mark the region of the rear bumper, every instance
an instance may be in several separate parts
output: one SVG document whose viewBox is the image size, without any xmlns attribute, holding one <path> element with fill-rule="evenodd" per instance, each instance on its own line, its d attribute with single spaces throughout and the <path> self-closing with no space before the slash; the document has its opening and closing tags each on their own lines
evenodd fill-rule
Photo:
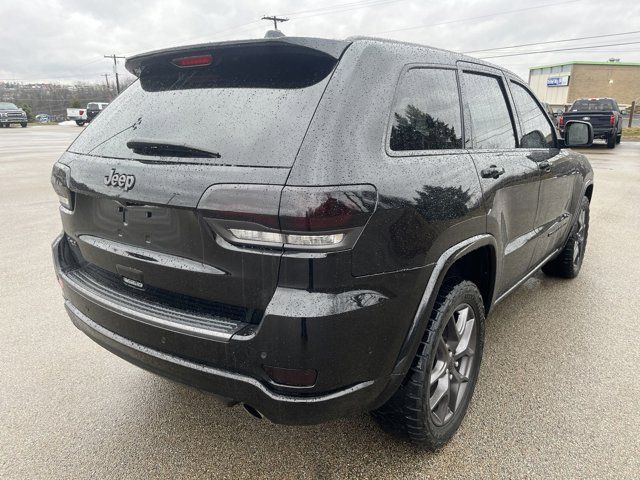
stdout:
<svg viewBox="0 0 640 480">
<path fill-rule="evenodd" d="M 108 330 L 93 321 L 85 315 L 69 301 L 65 301 L 65 307 L 75 326 L 97 343 L 113 353 L 135 365 L 176 381 L 250 405 L 274 423 L 293 424 L 314 424 L 358 412 L 384 389 L 386 382 L 378 381 L 363 382 L 329 394 L 309 397 L 289 396 L 276 393 L 254 378 L 190 361 L 149 348 L 127 339 Z"/>
<path fill-rule="evenodd" d="M 250 405 L 271 421 L 286 424 L 313 424 L 377 408 L 390 394 L 388 388 L 400 347 L 408 330 L 411 315 L 407 315 L 406 329 L 398 315 L 402 309 L 410 309 L 408 296 L 391 299 L 383 296 L 372 300 L 372 292 L 355 300 L 350 295 L 332 296 L 289 289 L 278 289 L 260 325 L 253 325 L 228 337 L 213 338 L 165 328 L 142 317 L 142 313 L 127 307 L 110 304 L 79 289 L 65 269 L 61 245 L 66 240 L 62 235 L 53 243 L 54 265 L 65 296 L 65 306 L 74 324 L 95 342 L 133 364 L 161 375 L 232 400 Z M 318 370 L 318 380 L 313 387 L 289 387 L 276 384 L 264 373 L 263 364 L 284 368 L 312 368 Z M 403 291 L 407 284 L 416 282 L 415 275 L 429 273 L 418 271 L 401 273 L 405 281 L 398 287 Z"/>
<path fill-rule="evenodd" d="M 611 127 L 604 127 L 600 128 L 595 128 L 593 129 L 594 133 L 594 138 L 606 139 L 612 135 L 616 135 L 616 129 Z"/>
<path fill-rule="evenodd" d="M 593 130 L 594 138 L 599 139 L 605 139 L 612 135 L 617 134 L 617 130 L 613 127 L 609 126 L 605 127 L 594 127 L 592 126 Z M 564 128 L 559 128 L 560 132 L 563 137 L 564 135 Z"/>
</svg>

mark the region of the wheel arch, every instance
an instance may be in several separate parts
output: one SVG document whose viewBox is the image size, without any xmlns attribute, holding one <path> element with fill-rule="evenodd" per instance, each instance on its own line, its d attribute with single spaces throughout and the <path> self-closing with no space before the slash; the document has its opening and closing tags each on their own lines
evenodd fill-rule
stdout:
<svg viewBox="0 0 640 480">
<path fill-rule="evenodd" d="M 593 189 L 593 183 L 591 182 L 587 184 L 585 189 L 584 192 L 584 196 L 586 196 L 589 200 L 590 203 L 592 199 Z"/>
<path fill-rule="evenodd" d="M 497 265 L 495 245 L 489 242 L 482 242 L 482 244 L 474 244 L 472 249 L 462 251 L 456 256 L 454 261 L 449 267 L 445 273 L 441 284 L 448 280 L 453 280 L 457 281 L 468 280 L 473 282 L 479 288 L 483 301 L 485 312 L 487 315 L 492 306 L 496 280 L 496 267 Z"/>
<path fill-rule="evenodd" d="M 499 274 L 499 265 L 497 261 L 497 242 L 491 234 L 480 234 L 463 241 L 451 247 L 441 254 L 432 271 L 417 309 L 414 318 L 399 352 L 389 383 L 375 403 L 380 406 L 393 395 L 405 377 L 410 367 L 418 349 L 429 319 L 429 314 L 433 309 L 435 300 L 442 285 L 449 278 L 455 278 L 480 281 L 479 289 L 482 296 L 486 315 L 493 304 L 496 280 Z M 484 273 L 476 273 L 484 269 Z M 478 270 L 473 269 L 478 266 Z"/>
</svg>

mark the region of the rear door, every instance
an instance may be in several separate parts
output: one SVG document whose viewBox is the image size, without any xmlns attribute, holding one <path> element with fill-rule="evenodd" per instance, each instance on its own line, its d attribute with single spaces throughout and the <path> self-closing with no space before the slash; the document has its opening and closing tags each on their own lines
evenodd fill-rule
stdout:
<svg viewBox="0 0 640 480">
<path fill-rule="evenodd" d="M 511 78 L 509 84 L 521 128 L 520 147 L 523 152 L 538 165 L 541 173 L 540 193 L 535 223 L 537 234 L 536 247 L 531 263 L 532 268 L 544 260 L 563 240 L 571 223 L 571 216 L 574 211 L 573 200 L 576 187 L 580 189 L 581 179 L 577 164 L 569 152 L 558 148 L 555 130 L 539 102 L 524 84 Z"/>
<path fill-rule="evenodd" d="M 481 182 L 487 214 L 487 229 L 496 239 L 503 254 L 498 254 L 498 269 L 500 273 L 496 286 L 497 295 L 504 293 L 527 273 L 534 250 L 536 232 L 535 221 L 539 193 L 540 171 L 537 162 L 528 156 L 528 152 L 518 148 L 518 131 L 504 77 L 499 70 L 479 65 L 460 63 L 465 115 L 465 144 L 471 153 Z"/>
<path fill-rule="evenodd" d="M 75 193 L 74 212 L 63 212 L 64 231 L 76 241 L 85 261 L 123 279 L 127 285 L 148 287 L 222 303 L 258 309 L 265 308 L 276 287 L 281 250 L 260 250 L 233 245 L 217 232 L 212 217 L 221 212 L 251 222 L 277 219 L 280 193 L 338 58 L 307 46 L 258 42 L 254 44 L 204 46 L 195 51 L 173 51 L 147 56 L 136 63 L 136 72 L 141 76 L 102 112 L 72 145 L 60 161 L 70 167 L 70 187 Z"/>
</svg>

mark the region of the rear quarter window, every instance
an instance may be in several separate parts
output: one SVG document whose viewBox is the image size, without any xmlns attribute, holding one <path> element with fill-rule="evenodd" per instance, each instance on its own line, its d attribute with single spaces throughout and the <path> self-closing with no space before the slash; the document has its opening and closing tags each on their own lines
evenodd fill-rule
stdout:
<svg viewBox="0 0 640 480">
<path fill-rule="evenodd" d="M 398 86 L 391 124 L 389 146 L 392 151 L 418 151 L 462 148 L 461 113 L 456 71 L 436 68 L 412 68 L 405 73 Z"/>
</svg>

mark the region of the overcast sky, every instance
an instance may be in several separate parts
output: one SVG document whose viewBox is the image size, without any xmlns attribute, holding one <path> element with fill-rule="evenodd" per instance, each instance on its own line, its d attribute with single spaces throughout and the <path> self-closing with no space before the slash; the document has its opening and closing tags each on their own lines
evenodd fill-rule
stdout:
<svg viewBox="0 0 640 480">
<path fill-rule="evenodd" d="M 45 81 L 71 82 L 75 80 L 101 81 L 100 75 L 112 72 L 112 65 L 102 54 L 128 55 L 167 46 L 242 38 L 262 37 L 270 25 L 258 19 L 265 14 L 285 15 L 291 19 L 280 27 L 286 35 L 343 38 L 353 35 L 371 35 L 415 42 L 462 52 L 483 49 L 640 30 L 640 1 L 636 0 L 520 0 L 358 0 L 262 0 L 247 2 L 236 0 L 26 0 L 0 0 L 0 80 Z M 498 58 L 488 60 L 511 69 L 526 79 L 529 66 L 576 60 L 607 61 L 611 56 L 626 61 L 640 62 L 640 33 L 594 39 L 524 47 L 502 51 L 478 52 L 475 56 L 486 57 L 509 53 L 634 42 L 636 44 Z"/>
</svg>

